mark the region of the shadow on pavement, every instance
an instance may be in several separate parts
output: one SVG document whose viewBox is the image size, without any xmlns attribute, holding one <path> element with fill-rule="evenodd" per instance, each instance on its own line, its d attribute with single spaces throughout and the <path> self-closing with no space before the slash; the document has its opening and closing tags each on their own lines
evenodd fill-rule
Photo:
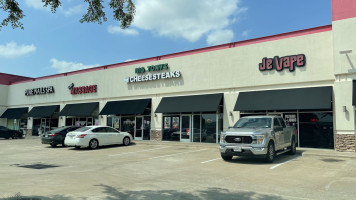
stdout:
<svg viewBox="0 0 356 200">
<path fill-rule="evenodd" d="M 285 199 L 278 196 L 278 194 L 274 195 L 259 194 L 254 192 L 243 191 L 239 192 L 232 192 L 226 189 L 220 188 L 211 188 L 204 190 L 197 191 L 197 194 L 192 194 L 188 192 L 184 192 L 173 190 L 154 190 L 132 191 L 120 191 L 120 189 L 110 186 L 101 184 L 96 186 L 103 188 L 103 194 L 107 197 L 103 197 L 100 199 L 107 200 L 135 200 L 139 199 L 150 200 L 211 200 L 223 199 L 234 200 L 246 200 L 250 199 L 259 200 L 281 200 Z M 70 200 L 79 199 L 83 200 L 88 199 L 92 199 L 92 197 L 80 197 L 72 198 L 67 195 L 55 195 L 47 197 L 43 196 L 34 196 L 30 197 L 22 196 L 18 193 L 12 197 L 6 198 L 0 198 L 0 200 Z"/>
<path fill-rule="evenodd" d="M 251 165 L 249 164 L 264 165 L 273 165 L 283 163 L 288 161 L 293 160 L 299 157 L 301 157 L 303 152 L 299 150 L 298 149 L 295 155 L 290 155 L 287 153 L 279 155 L 276 157 L 273 163 L 266 163 L 263 158 L 248 157 L 244 157 L 234 156 L 232 160 L 228 161 L 226 161 L 224 162 L 240 164 L 244 164 Z"/>
</svg>

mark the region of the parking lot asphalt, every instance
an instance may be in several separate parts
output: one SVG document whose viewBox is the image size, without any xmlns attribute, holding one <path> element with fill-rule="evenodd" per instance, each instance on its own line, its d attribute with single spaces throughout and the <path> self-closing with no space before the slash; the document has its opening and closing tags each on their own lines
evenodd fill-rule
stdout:
<svg viewBox="0 0 356 200">
<path fill-rule="evenodd" d="M 0 199 L 31 199 L 36 200 L 59 199 L 67 200 L 82 199 L 182 199 L 206 199 L 210 200 L 223 199 L 348 199 L 354 199 L 356 195 L 356 153 L 344 153 L 328 150 L 307 149 L 299 148 L 296 155 L 280 155 L 274 163 L 268 165 L 261 160 L 249 158 L 234 157 L 232 161 L 228 162 L 221 160 L 217 144 L 207 144 L 145 141 L 137 141 L 128 147 L 119 145 L 104 147 L 94 150 L 59 147 L 53 148 L 48 145 L 42 145 L 39 137 L 29 137 L 25 139 L 11 140 L 0 139 Z"/>
</svg>

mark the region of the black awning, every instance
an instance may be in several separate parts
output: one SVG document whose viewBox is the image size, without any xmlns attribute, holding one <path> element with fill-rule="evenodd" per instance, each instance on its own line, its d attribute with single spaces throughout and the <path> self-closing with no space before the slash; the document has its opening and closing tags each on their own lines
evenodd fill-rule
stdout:
<svg viewBox="0 0 356 200">
<path fill-rule="evenodd" d="M 172 97 L 168 97 L 162 98 L 162 99 L 155 112 L 156 113 L 173 113 L 196 112 L 216 112 L 223 96 L 223 95 L 224 94 L 220 93 L 218 94 L 198 95 L 190 96 Z"/>
<path fill-rule="evenodd" d="M 233 111 L 255 111 L 278 110 L 311 110 L 328 109 L 328 110 L 332 108 L 332 86 L 324 87 L 302 88 L 294 89 L 272 90 L 266 91 L 244 92 L 240 92 Z"/>
<path fill-rule="evenodd" d="M 5 111 L 1 116 L 0 118 L 16 119 L 20 119 L 22 116 L 23 115 L 28 112 L 28 107 L 22 107 L 20 108 L 10 108 Z"/>
<path fill-rule="evenodd" d="M 51 117 L 55 111 L 59 111 L 59 105 L 53 105 L 49 106 L 41 106 L 33 107 L 29 113 L 28 112 L 28 117 L 42 118 L 45 117 Z"/>
<path fill-rule="evenodd" d="M 353 80 L 353 92 L 352 96 L 353 94 L 352 98 L 353 97 L 352 101 L 352 105 L 355 106 L 356 106 L 356 80 Z"/>
<path fill-rule="evenodd" d="M 72 104 L 67 104 L 62 110 L 59 114 L 59 116 L 71 116 L 82 117 L 91 116 L 91 115 L 96 108 L 98 108 L 99 103 L 97 102 L 94 102 L 90 103 Z"/>
<path fill-rule="evenodd" d="M 100 113 L 100 115 L 122 115 L 139 114 L 143 114 L 148 105 L 151 101 L 151 99 L 142 99 L 138 100 L 134 100 L 116 101 L 111 101 L 106 103 L 106 104 Z"/>
</svg>

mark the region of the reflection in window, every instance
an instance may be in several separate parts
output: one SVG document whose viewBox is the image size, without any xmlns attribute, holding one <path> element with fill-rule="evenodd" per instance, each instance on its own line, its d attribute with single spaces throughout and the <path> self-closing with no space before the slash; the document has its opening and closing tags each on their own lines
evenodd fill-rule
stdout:
<svg viewBox="0 0 356 200">
<path fill-rule="evenodd" d="M 122 126 L 121 129 L 122 131 L 130 133 L 132 136 L 133 137 L 134 137 L 135 123 L 135 117 L 133 116 L 129 116 L 131 117 L 122 117 L 121 120 L 122 120 L 121 125 Z"/>
<path fill-rule="evenodd" d="M 333 112 L 319 112 L 317 113 L 300 113 L 299 116 L 300 139 L 300 147 L 323 148 L 327 148 L 332 149 L 334 148 L 333 125 Z"/>
<path fill-rule="evenodd" d="M 216 143 L 216 139 L 217 133 L 216 134 L 217 127 L 216 114 L 202 114 L 202 142 L 207 143 Z"/>
<path fill-rule="evenodd" d="M 180 117 L 179 115 L 177 116 L 164 116 L 163 119 L 163 127 L 162 140 L 169 141 L 179 141 L 180 139 L 180 131 L 179 127 L 180 122 L 179 121 Z"/>
<path fill-rule="evenodd" d="M 151 120 L 151 116 L 146 116 L 144 117 L 143 132 L 143 140 L 150 140 L 150 136 Z"/>
</svg>

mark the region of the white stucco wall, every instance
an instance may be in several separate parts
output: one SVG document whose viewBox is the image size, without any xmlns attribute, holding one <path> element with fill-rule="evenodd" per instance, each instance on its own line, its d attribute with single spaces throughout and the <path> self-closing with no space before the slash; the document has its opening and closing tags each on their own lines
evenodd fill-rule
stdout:
<svg viewBox="0 0 356 200">
<path fill-rule="evenodd" d="M 8 97 L 8 88 L 10 88 L 6 85 L 0 85 L 0 94 L 1 92 L 0 99 L 0 117 L 6 110 L 7 103 Z M 0 118 L 0 126 L 6 126 L 7 120 L 5 119 Z"/>
<path fill-rule="evenodd" d="M 263 88 L 309 87 L 315 85 L 328 83 L 334 79 L 333 71 L 332 40 L 332 35 L 329 31 L 319 33 L 239 47 L 179 57 L 157 61 L 85 73 L 17 84 L 9 86 L 8 101 L 9 106 L 27 105 L 34 106 L 45 104 L 64 104 L 68 102 L 77 103 L 95 101 L 105 102 L 109 100 L 135 99 L 181 95 L 190 95 L 202 93 L 225 92 L 232 88 L 234 93 L 246 90 L 257 90 Z M 180 71 L 182 75 L 180 78 L 141 82 L 127 84 L 124 80 L 127 76 L 135 76 L 134 69 L 145 66 L 168 63 L 170 71 Z M 307 62 L 306 67 L 298 68 L 293 72 L 286 70 L 279 72 L 275 70 L 264 72 L 259 72 L 258 65 L 264 57 L 284 56 L 297 54 L 305 54 Z M 67 87 L 71 82 L 77 86 L 98 85 L 98 93 L 77 95 L 71 95 Z M 28 96 L 24 95 L 25 90 L 44 86 L 55 86 L 55 94 Z"/>
<path fill-rule="evenodd" d="M 333 44 L 334 58 L 334 67 L 335 75 L 336 79 L 334 87 L 335 99 L 335 111 L 334 113 L 336 121 L 337 121 L 335 130 L 337 134 L 355 134 L 355 115 L 354 108 L 352 104 L 352 80 L 356 80 L 356 18 L 350 18 L 336 21 L 333 21 L 333 36 L 334 40 Z M 348 51 L 351 50 L 351 53 L 340 53 L 340 51 Z M 346 106 L 346 112 L 344 112 L 343 107 Z"/>
</svg>

